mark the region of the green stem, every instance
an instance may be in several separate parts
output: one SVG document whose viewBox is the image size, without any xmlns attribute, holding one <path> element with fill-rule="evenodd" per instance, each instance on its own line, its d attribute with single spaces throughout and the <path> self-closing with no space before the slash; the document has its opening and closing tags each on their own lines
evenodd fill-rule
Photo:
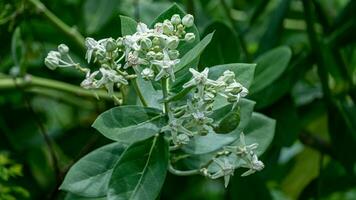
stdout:
<svg viewBox="0 0 356 200">
<path fill-rule="evenodd" d="M 8 76 L 4 76 L 0 74 L 2 78 L 0 80 L 0 90 L 12 89 L 14 88 L 21 87 L 25 89 L 29 88 L 36 87 L 51 89 L 57 90 L 73 94 L 76 96 L 83 97 L 90 97 L 95 98 L 96 96 L 100 98 L 108 100 L 112 100 L 111 96 L 107 94 L 107 92 L 103 90 L 97 90 L 95 91 L 96 95 L 95 96 L 93 91 L 87 90 L 77 86 L 59 81 L 43 78 L 30 75 L 28 75 L 23 78 L 15 78 Z M 121 98 L 120 94 L 116 93 L 116 95 L 120 95 L 120 99 Z M 40 93 L 39 89 L 36 93 Z"/>
<path fill-rule="evenodd" d="M 138 79 L 134 79 L 133 81 L 132 79 L 132 84 L 135 90 L 135 91 L 139 98 L 143 106 L 146 107 L 148 106 L 148 104 L 143 95 L 138 85 L 137 80 Z"/>
<path fill-rule="evenodd" d="M 170 173 L 171 173 L 178 176 L 186 176 L 197 175 L 201 174 L 201 171 L 199 169 L 189 170 L 184 171 L 175 169 L 169 162 L 169 164 L 168 169 Z"/>
<path fill-rule="evenodd" d="M 69 26 L 66 24 L 49 10 L 47 8 L 41 1 L 37 0 L 29 0 L 29 2 L 39 10 L 42 15 L 46 18 L 54 25 L 64 33 L 74 40 L 81 48 L 85 49 L 85 40 L 83 36 L 74 28 Z"/>
<path fill-rule="evenodd" d="M 163 99 L 166 99 L 168 96 L 167 78 L 162 78 L 161 81 L 162 91 L 163 95 Z M 167 116 L 168 115 L 169 109 L 169 104 L 168 102 L 164 102 L 164 112 Z"/>
</svg>

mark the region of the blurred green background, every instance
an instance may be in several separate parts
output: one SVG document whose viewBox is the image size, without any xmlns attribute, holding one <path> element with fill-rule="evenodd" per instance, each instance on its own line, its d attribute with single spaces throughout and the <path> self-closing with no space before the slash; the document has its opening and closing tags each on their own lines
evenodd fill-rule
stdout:
<svg viewBox="0 0 356 200">
<path fill-rule="evenodd" d="M 78 62 L 85 63 L 84 58 L 83 38 L 88 36 L 96 38 L 117 37 L 121 35 L 119 15 L 126 15 L 148 24 L 175 1 L 195 17 L 196 23 L 203 36 L 215 30 L 214 38 L 201 56 L 200 68 L 232 62 L 257 62 L 255 81 L 259 83 L 257 88 L 252 85 L 249 98 L 257 101 L 256 109 L 278 121 L 274 140 L 268 151 L 261 158 L 267 167 L 261 172 L 245 178 L 235 175 L 227 190 L 221 180 L 213 181 L 198 176 L 188 177 L 168 176 L 159 199 L 179 200 L 200 199 L 204 200 L 227 199 L 309 199 L 356 200 L 356 45 L 356 1 L 352 0 L 185 0 L 181 1 L 127 0 L 29 0 L 0 0 L 0 200 L 25 199 L 77 199 L 57 190 L 69 167 L 77 160 L 95 148 L 110 142 L 92 128 L 91 124 L 100 113 L 115 105 L 104 93 L 98 102 L 94 95 L 78 86 L 82 78 L 80 74 L 70 69 L 51 71 L 43 65 L 44 58 L 49 50 L 56 48 L 56 44 L 65 43 L 73 50 L 73 56 Z M 293 55 L 285 51 L 289 46 Z"/>
</svg>

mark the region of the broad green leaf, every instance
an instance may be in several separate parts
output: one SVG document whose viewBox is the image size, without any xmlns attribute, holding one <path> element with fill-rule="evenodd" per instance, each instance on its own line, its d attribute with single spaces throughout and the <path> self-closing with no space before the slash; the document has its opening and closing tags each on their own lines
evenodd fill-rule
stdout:
<svg viewBox="0 0 356 200">
<path fill-rule="evenodd" d="M 217 133 L 229 133 L 237 128 L 240 122 L 240 111 L 239 107 L 237 107 L 232 110 L 232 108 L 231 107 L 229 112 L 225 112 L 227 113 L 225 117 L 221 119 L 218 123 L 218 126 L 214 128 L 214 131 Z"/>
<path fill-rule="evenodd" d="M 269 18 L 269 22 L 267 26 L 266 25 L 266 30 L 261 39 L 260 44 L 258 51 L 258 54 L 262 53 L 276 46 L 276 45 L 280 39 L 283 32 L 283 25 L 284 19 L 287 15 L 290 7 L 291 0 L 281 0 L 278 6 L 276 6 L 276 7 L 272 13 L 271 17 Z"/>
<path fill-rule="evenodd" d="M 168 145 L 162 136 L 151 138 L 131 145 L 123 154 L 123 155 L 118 162 L 114 170 L 109 184 L 108 199 L 137 200 L 153 200 L 157 198 L 164 182 L 167 170 L 168 160 Z"/>
<path fill-rule="evenodd" d="M 176 4 L 174 3 L 171 7 L 164 11 L 155 19 L 151 25 L 151 27 L 155 26 L 153 25 L 159 22 L 162 22 L 167 19 L 171 20 L 172 15 L 177 14 L 179 14 L 182 19 L 187 13 L 180 7 Z M 198 43 L 200 39 L 200 36 L 197 28 L 194 24 L 194 26 L 190 27 L 185 30 L 187 33 L 190 32 L 194 33 L 196 37 L 195 41 L 194 41 L 191 43 L 185 43 L 185 42 L 180 44 L 177 49 L 179 50 L 181 56 L 184 55 Z"/>
<path fill-rule="evenodd" d="M 252 93 L 249 97 L 257 102 L 256 109 L 261 109 L 271 105 L 286 94 L 290 92 L 295 83 L 304 75 L 313 61 L 313 59 L 310 53 L 302 54 L 298 56 L 298 57 L 278 79 L 271 84 L 260 91 L 256 93 Z"/>
<path fill-rule="evenodd" d="M 128 144 L 147 139 L 147 138 L 151 137 L 159 132 L 164 118 L 160 110 L 153 108 L 130 105 L 126 106 L 122 106 L 113 108 L 101 114 L 95 121 L 92 126 L 95 128 L 106 137 L 113 140 Z"/>
<path fill-rule="evenodd" d="M 249 123 L 245 129 L 244 129 L 246 144 L 258 143 L 258 147 L 256 151 L 256 153 L 258 156 L 263 154 L 267 149 L 271 143 L 274 137 L 274 136 L 276 121 L 262 114 L 254 112 Z"/>
<path fill-rule="evenodd" d="M 214 31 L 214 36 L 211 41 L 205 49 L 200 58 L 199 67 L 201 68 L 210 67 L 216 65 L 231 63 L 235 63 L 239 61 L 240 53 L 240 46 L 237 37 L 230 27 L 225 24 L 221 22 L 214 22 L 206 28 L 204 32 L 204 36 Z"/>
<path fill-rule="evenodd" d="M 138 86 L 140 89 L 143 96 L 147 102 L 148 106 L 153 108 L 162 109 L 162 105 L 163 106 L 160 102 L 161 102 L 163 97 L 162 92 L 161 90 L 155 90 L 155 88 L 153 86 L 151 81 L 147 81 L 142 78 L 140 76 L 136 78 L 136 79 Z M 138 101 L 140 101 L 139 98 Z"/>
<path fill-rule="evenodd" d="M 255 103 L 246 99 L 242 99 L 239 103 L 240 109 L 240 113 L 241 119 L 237 129 L 236 129 L 230 133 L 226 134 L 217 134 L 211 131 L 205 136 L 195 136 L 188 144 L 183 147 L 183 151 L 187 153 L 194 154 L 204 154 L 212 152 L 218 150 L 224 146 L 229 144 L 237 140 L 241 132 L 249 122 L 253 109 Z M 223 118 L 226 114 L 227 109 L 231 109 L 231 105 L 222 108 L 214 112 L 212 118 L 216 119 Z"/>
<path fill-rule="evenodd" d="M 72 166 L 66 176 L 60 188 L 61 189 L 72 193 L 78 195 L 86 197 L 101 197 L 106 195 L 108 188 L 109 181 L 114 167 L 121 155 L 124 151 L 126 147 L 119 143 L 113 143 L 97 149 L 85 156 Z"/>
<path fill-rule="evenodd" d="M 86 197 L 80 196 L 70 193 L 69 193 L 65 196 L 64 200 L 105 200 L 108 198 L 104 197 L 96 197 L 90 198 L 92 197 Z"/>
<path fill-rule="evenodd" d="M 282 46 L 274 49 L 258 57 L 255 62 L 257 63 L 254 80 L 250 88 L 251 92 L 255 93 L 262 90 L 269 85 L 275 81 L 286 69 L 291 58 L 292 54 L 290 48 L 286 46 Z"/>
<path fill-rule="evenodd" d="M 120 15 L 121 32 L 121 34 L 122 36 L 134 34 L 136 31 L 137 26 L 137 22 L 133 19 L 129 17 Z"/>
<path fill-rule="evenodd" d="M 88 34 L 92 34 L 96 32 L 102 28 L 111 18 L 114 14 L 117 7 L 117 1 L 113 0 L 102 0 L 98 1 L 94 0 L 88 0 L 84 2 L 84 6 L 83 8 L 86 31 Z"/>
<path fill-rule="evenodd" d="M 209 74 L 209 78 L 215 80 L 220 76 L 223 75 L 224 71 L 229 70 L 234 72 L 236 77 L 235 78 L 237 81 L 241 83 L 244 87 L 249 88 L 253 79 L 253 78 L 255 71 L 256 64 L 236 63 L 233 63 L 229 64 L 217 65 L 210 68 Z"/>
<path fill-rule="evenodd" d="M 206 47 L 210 42 L 214 34 L 215 33 L 210 33 L 205 37 L 195 46 L 191 49 L 181 58 L 179 63 L 175 66 L 175 72 L 178 72 L 184 69 L 185 68 L 194 61 L 198 59 L 200 55 Z"/>
</svg>

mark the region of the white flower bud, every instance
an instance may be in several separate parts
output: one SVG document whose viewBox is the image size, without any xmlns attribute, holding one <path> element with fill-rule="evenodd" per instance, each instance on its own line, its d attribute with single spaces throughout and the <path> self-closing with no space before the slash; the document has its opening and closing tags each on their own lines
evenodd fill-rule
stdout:
<svg viewBox="0 0 356 200">
<path fill-rule="evenodd" d="M 166 44 L 169 49 L 176 49 L 178 47 L 179 43 L 179 38 L 175 36 L 170 36 L 172 37 L 167 38 Z"/>
<path fill-rule="evenodd" d="M 177 143 L 180 144 L 188 144 L 189 140 L 190 140 L 188 136 L 185 134 L 179 134 L 177 137 Z"/>
<path fill-rule="evenodd" d="M 58 47 L 58 50 L 61 55 L 64 55 L 68 53 L 69 51 L 69 47 L 68 46 L 64 44 L 60 44 Z"/>
<path fill-rule="evenodd" d="M 193 26 L 194 22 L 194 17 L 190 14 L 188 14 L 184 16 L 182 20 L 182 24 L 187 27 L 189 27 Z"/>
<path fill-rule="evenodd" d="M 178 58 L 179 56 L 180 55 L 178 50 L 169 50 L 168 52 L 169 58 L 173 60 Z"/>
<path fill-rule="evenodd" d="M 174 28 L 173 24 L 168 20 L 165 20 L 163 24 L 163 33 L 166 34 L 171 34 L 173 32 Z"/>
<path fill-rule="evenodd" d="M 54 70 L 58 67 L 60 60 L 60 58 L 61 54 L 59 52 L 55 51 L 50 51 L 45 59 L 45 64 L 49 69 Z"/>
<path fill-rule="evenodd" d="M 148 49 L 152 47 L 152 41 L 148 38 L 142 38 L 140 42 L 141 48 L 144 49 Z"/>
<path fill-rule="evenodd" d="M 159 52 L 157 54 L 156 52 L 155 59 L 158 60 L 162 60 L 163 58 L 163 53 Z"/>
<path fill-rule="evenodd" d="M 181 23 L 181 19 L 179 15 L 178 14 L 174 14 L 171 18 L 171 20 L 172 24 L 177 25 Z"/>
<path fill-rule="evenodd" d="M 141 75 L 143 79 L 148 80 L 153 80 L 153 79 L 155 75 L 153 70 L 149 68 L 146 68 L 142 70 Z"/>
<path fill-rule="evenodd" d="M 146 57 L 148 60 L 151 60 L 155 58 L 156 53 L 152 51 L 148 51 L 150 52 L 147 52 Z"/>
<path fill-rule="evenodd" d="M 194 33 L 187 33 L 185 36 L 184 40 L 189 43 L 193 42 L 195 40 L 195 36 Z"/>
<path fill-rule="evenodd" d="M 109 52 L 111 52 L 117 49 L 117 46 L 115 40 L 111 38 L 108 38 L 106 42 L 105 49 Z"/>
<path fill-rule="evenodd" d="M 120 37 L 116 40 L 116 44 L 119 48 L 123 47 L 123 39 L 124 38 Z"/>
</svg>

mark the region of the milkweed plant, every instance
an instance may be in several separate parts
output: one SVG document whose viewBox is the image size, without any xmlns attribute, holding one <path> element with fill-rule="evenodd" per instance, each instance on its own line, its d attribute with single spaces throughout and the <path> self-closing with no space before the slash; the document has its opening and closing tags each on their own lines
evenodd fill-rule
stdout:
<svg viewBox="0 0 356 200">
<path fill-rule="evenodd" d="M 120 15 L 122 37 L 96 39 L 88 37 L 85 41 L 86 53 L 85 58 L 90 67 L 86 67 L 75 61 L 70 55 L 68 45 L 60 44 L 57 50 L 50 51 L 45 59 L 45 65 L 52 70 L 59 68 L 74 68 L 83 73 L 85 77 L 80 86 L 94 92 L 103 87 L 117 104 L 117 106 L 101 114 L 92 126 L 105 136 L 115 142 L 99 148 L 88 154 L 71 167 L 60 188 L 74 195 L 85 197 L 105 197 L 109 199 L 156 199 L 164 182 L 167 171 L 179 176 L 200 175 L 209 179 L 223 178 L 226 187 L 237 168 L 244 168 L 240 176 L 247 176 L 263 170 L 265 166 L 259 157 L 266 149 L 272 140 L 275 124 L 273 120 L 261 114 L 253 112 L 254 102 L 245 98 L 249 93 L 248 89 L 253 79 L 255 64 L 239 63 L 224 64 L 216 66 L 198 66 L 200 54 L 212 39 L 213 33 L 208 34 L 201 40 L 192 15 L 184 13 L 176 4 L 159 16 L 151 26 Z M 124 88 L 129 88 L 136 92 L 137 102 L 132 104 L 126 103 L 123 94 Z"/>
</svg>

